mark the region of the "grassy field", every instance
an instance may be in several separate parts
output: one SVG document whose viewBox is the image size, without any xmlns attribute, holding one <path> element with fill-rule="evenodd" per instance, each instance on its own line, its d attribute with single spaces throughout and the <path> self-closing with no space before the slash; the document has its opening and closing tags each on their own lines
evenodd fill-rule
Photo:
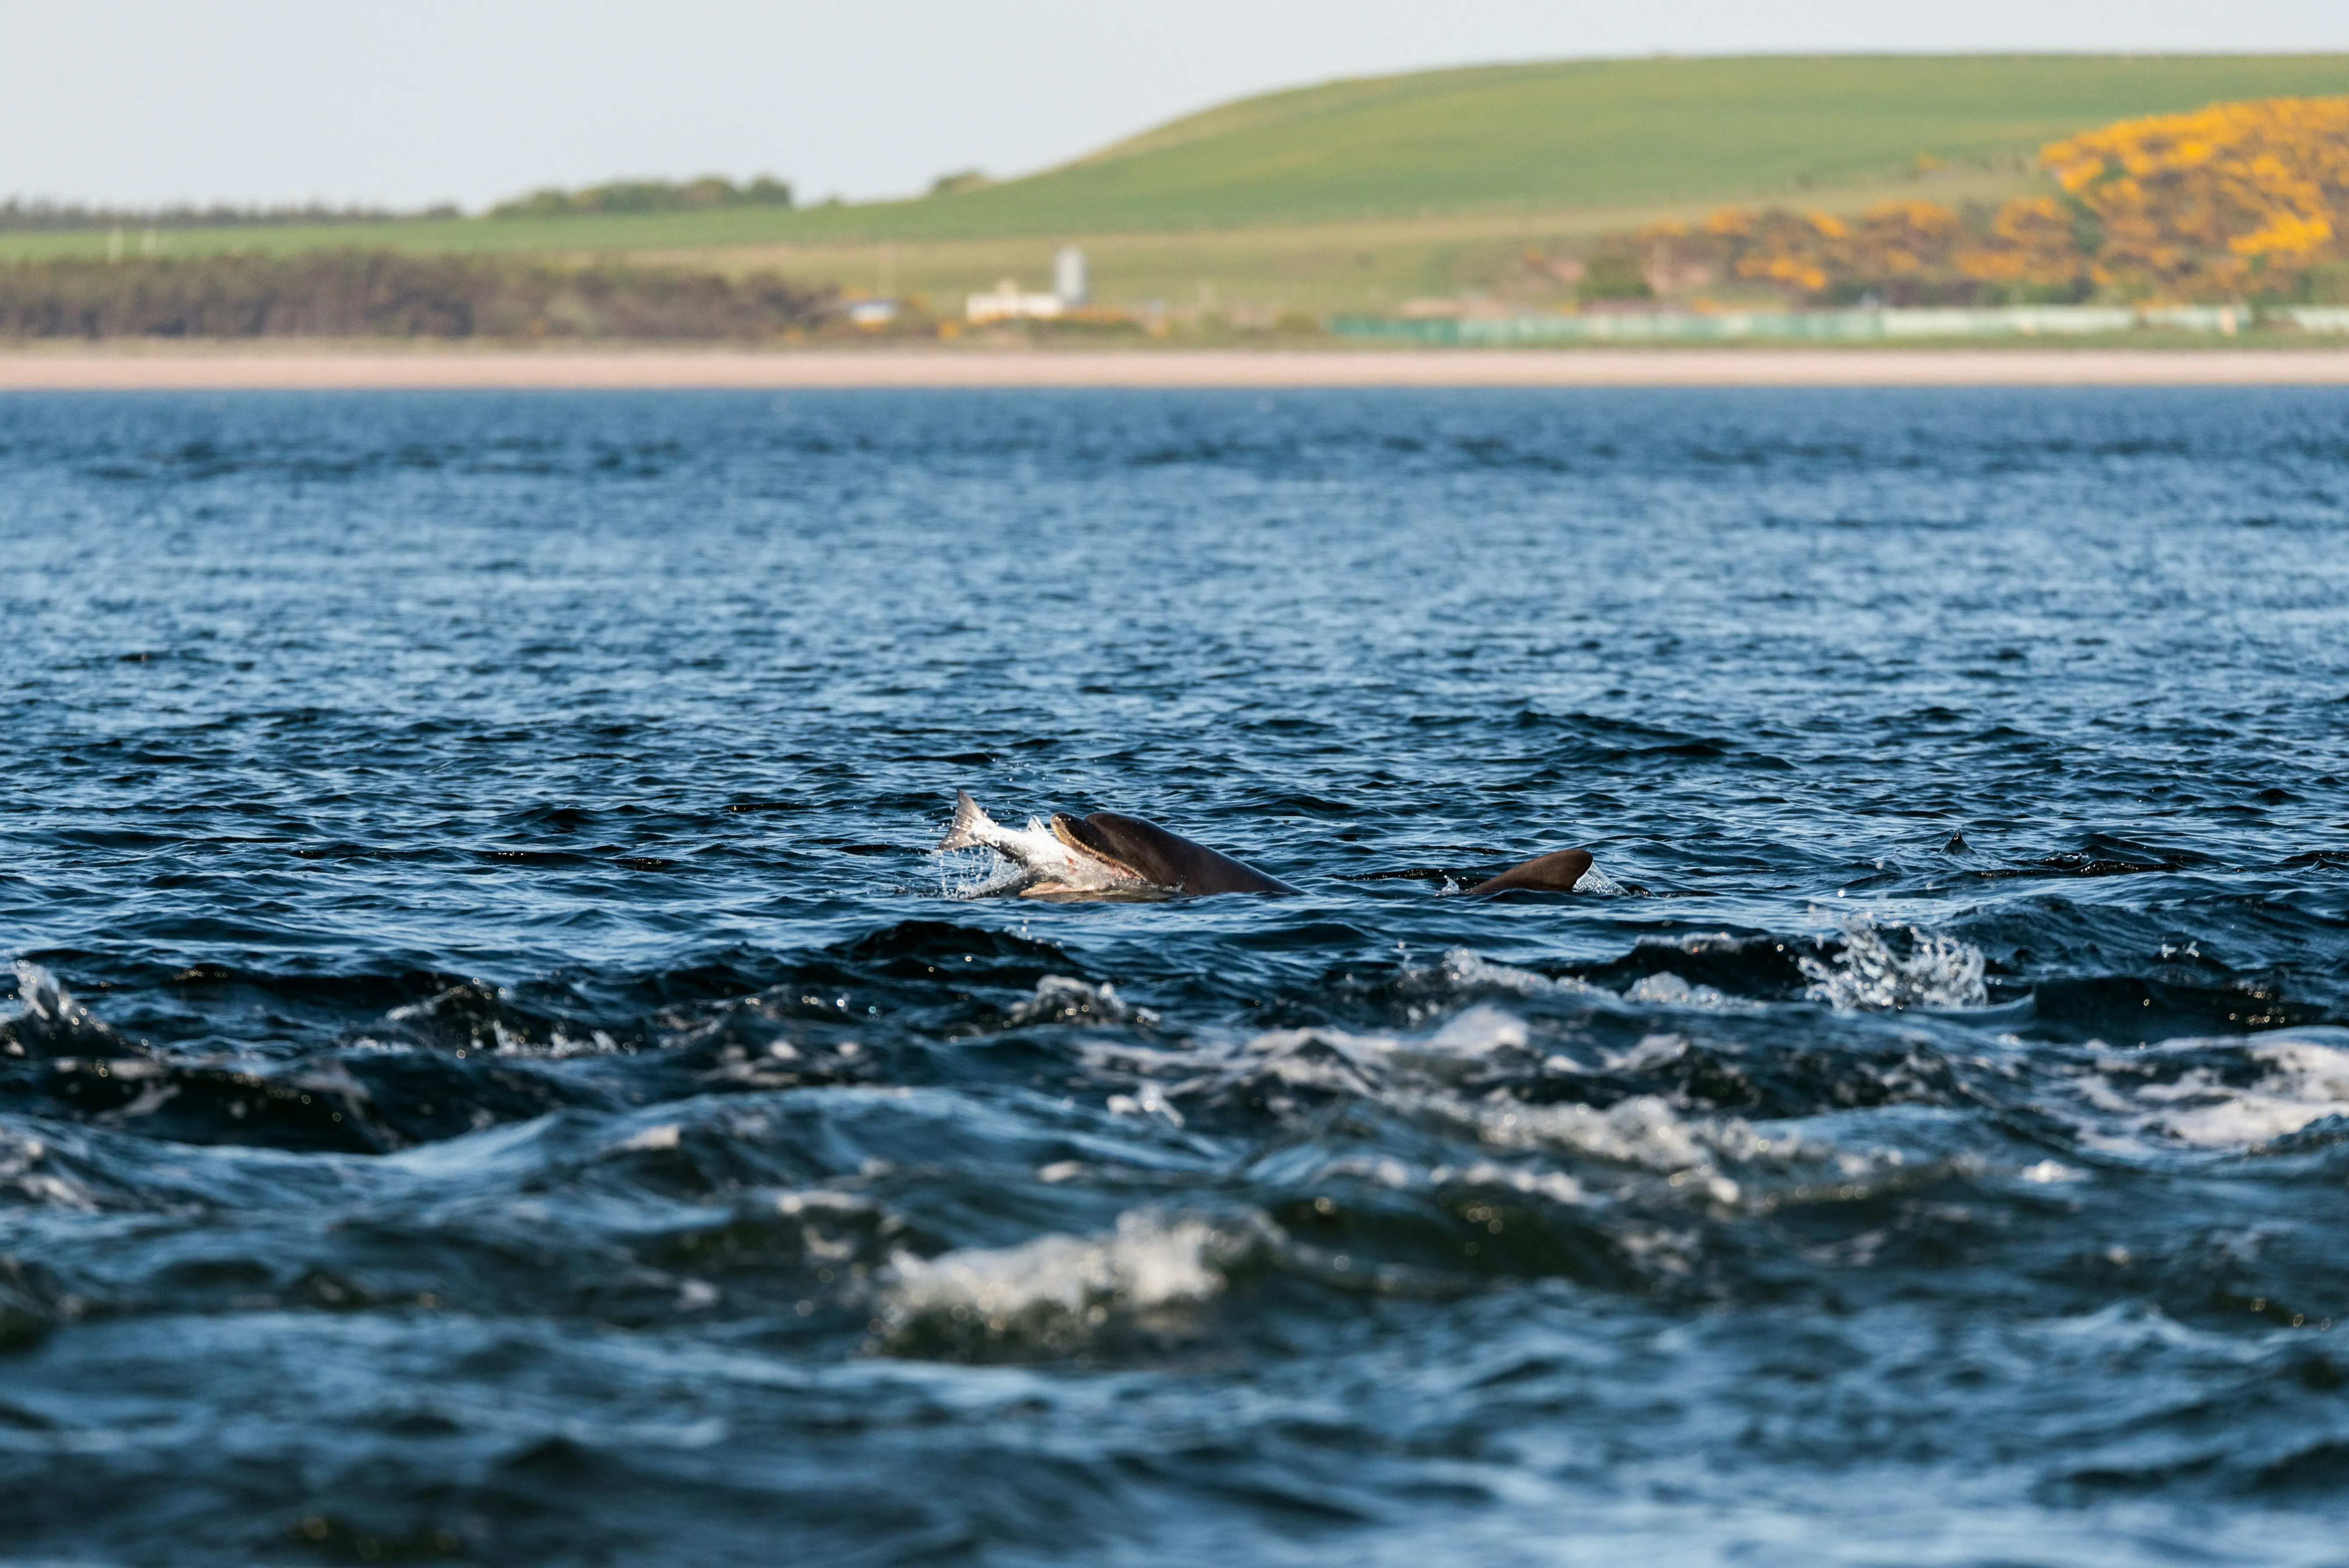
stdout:
<svg viewBox="0 0 2349 1568">
<path fill-rule="evenodd" d="M 1308 88 L 1210 109 L 1030 179 L 937 201 L 926 232 L 1036 232 L 1083 214 L 1086 228 L 1184 228 L 1429 213 L 1506 206 L 1557 209 L 1668 201 L 1799 197 L 1806 191 L 1880 181 L 1914 167 L 1920 153 L 1962 168 L 2021 168 L 2047 139 L 2115 119 L 2232 98 L 2349 92 L 2349 57 L 1764 57 L 1571 62 L 1433 72 Z"/>
<path fill-rule="evenodd" d="M 919 294 L 936 305 L 958 305 L 961 294 L 1009 275 L 1029 288 L 1047 286 L 1053 249 L 1071 242 L 1086 251 L 1096 298 L 1125 307 L 1154 301 L 1178 312 L 1238 304 L 1321 313 L 1386 311 L 1413 298 L 1485 289 L 1518 254 L 1666 219 L 1702 216 L 1703 203 L 1662 203 L 1164 232 L 1121 232 L 949 239 L 771 243 L 641 253 L 636 259 L 713 266 L 730 272 L 772 270 L 794 276 L 821 275 L 855 292 Z M 1922 187 L 1911 180 L 1843 188 L 1839 200 L 1856 206 L 1929 189 L 1938 201 L 2004 196 L 2018 185 L 2015 177 L 1974 175 Z"/>
<path fill-rule="evenodd" d="M 1889 195 L 1996 199 L 2023 187 L 2043 141 L 2115 119 L 2249 97 L 2349 93 L 2349 56 L 2093 56 L 1675 58 L 1490 67 L 1326 84 L 1243 100 L 1175 121 L 1057 169 L 973 191 L 916 201 L 795 210 L 738 208 L 683 213 L 171 232 L 157 238 L 167 255 L 238 249 L 279 253 L 346 244 L 424 252 L 514 251 L 773 266 L 870 291 L 889 281 L 944 301 L 1007 274 L 1040 285 L 1053 245 L 1073 240 L 1093 254 L 1097 295 L 1112 304 L 1255 301 L 1315 310 L 1371 309 L 1480 284 L 1522 247 L 1734 201 L 1779 201 L 1845 211 Z M 0 258 L 105 253 L 105 233 L 0 234 Z"/>
</svg>

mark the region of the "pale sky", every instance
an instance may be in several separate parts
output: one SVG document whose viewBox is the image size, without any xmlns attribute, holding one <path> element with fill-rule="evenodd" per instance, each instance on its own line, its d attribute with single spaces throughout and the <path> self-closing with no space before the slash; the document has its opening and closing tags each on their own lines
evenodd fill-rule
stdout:
<svg viewBox="0 0 2349 1568">
<path fill-rule="evenodd" d="M 476 206 L 530 189 L 635 175 L 781 174 L 807 200 L 913 194 L 940 172 L 977 166 L 999 176 L 1032 171 L 1178 114 L 1265 88 L 1438 65 L 1588 56 L 1812 51 L 2349 51 L 2349 5 L 2312 0 L 1979 0 L 1905 7 L 1871 0 L 0 0 L 0 194 L 133 205 L 191 200 Z"/>
</svg>

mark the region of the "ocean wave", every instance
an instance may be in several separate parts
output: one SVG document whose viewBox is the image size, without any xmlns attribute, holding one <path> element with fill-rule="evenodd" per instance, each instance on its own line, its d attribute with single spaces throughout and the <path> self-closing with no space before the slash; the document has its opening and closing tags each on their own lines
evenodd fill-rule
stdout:
<svg viewBox="0 0 2349 1568">
<path fill-rule="evenodd" d="M 1043 1023 L 1089 1022 L 1148 1025 L 1158 1021 L 1158 1015 L 1150 1009 L 1132 1006 L 1119 996 L 1112 983 L 1098 984 L 1065 975 L 1049 975 L 1039 979 L 1030 996 L 1013 1005 L 1005 1015 L 1008 1025 L 1017 1026 Z"/>
<path fill-rule="evenodd" d="M 1802 955 L 1795 962 L 1810 984 L 1809 995 L 1841 1011 L 1878 1011 L 1914 1008 L 1947 1009 L 1979 1006 L 1986 1003 L 1985 956 L 1980 950 L 1954 937 L 1925 932 L 1914 926 L 1880 927 L 1871 917 L 1865 915 L 1841 923 L 1842 947 L 1823 959 Z"/>
<path fill-rule="evenodd" d="M 0 1191 L 29 1205 L 93 1212 L 102 1207 L 98 1197 L 88 1186 L 58 1169 L 54 1142 L 41 1136 L 0 1128 Z"/>
<path fill-rule="evenodd" d="M 0 1057 L 118 1058 L 134 1055 L 136 1047 L 78 1001 L 52 972 L 36 962 L 19 959 L 13 965 L 17 983 L 18 1006 L 17 1015 L 0 1023 Z"/>
<path fill-rule="evenodd" d="M 2106 1057 L 2075 1079 L 2083 1143 L 2094 1149 L 2124 1153 L 2159 1148 L 2241 1153 L 2273 1149 L 2341 1118 L 2343 1137 L 2349 1137 L 2349 1028 L 2317 1028 L 2254 1040 L 2194 1039 L 2170 1041 L 2125 1057 Z"/>
<path fill-rule="evenodd" d="M 1193 1215 L 1128 1212 L 1108 1234 L 1085 1237 L 1050 1234 L 1009 1248 L 958 1250 L 926 1259 L 903 1253 L 893 1261 L 876 1323 L 877 1346 L 885 1354 L 936 1358 L 997 1360 L 1065 1357 L 1112 1338 L 1181 1339 L 1199 1331 L 1198 1311 L 1225 1292 L 1227 1273 L 1264 1243 L 1261 1219 L 1232 1225 Z"/>
</svg>

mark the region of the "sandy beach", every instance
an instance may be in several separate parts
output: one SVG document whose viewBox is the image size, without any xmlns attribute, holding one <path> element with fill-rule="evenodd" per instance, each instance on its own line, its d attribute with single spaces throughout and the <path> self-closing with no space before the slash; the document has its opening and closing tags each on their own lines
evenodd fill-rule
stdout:
<svg viewBox="0 0 2349 1568">
<path fill-rule="evenodd" d="M 2027 348 L 1916 350 L 955 351 L 929 350 L 554 349 L 112 345 L 0 351 L 0 390 L 490 389 L 1518 387 L 1702 386 L 1723 387 L 2349 385 L 2349 350 L 2162 350 Z"/>
</svg>

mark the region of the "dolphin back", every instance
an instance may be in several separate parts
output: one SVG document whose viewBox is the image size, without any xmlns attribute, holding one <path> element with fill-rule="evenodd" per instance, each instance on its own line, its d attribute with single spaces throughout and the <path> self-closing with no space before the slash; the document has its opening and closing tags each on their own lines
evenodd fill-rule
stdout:
<svg viewBox="0 0 2349 1568">
<path fill-rule="evenodd" d="M 1465 891 L 1465 897 L 1487 896 L 1511 891 L 1570 892 L 1591 865 L 1593 857 L 1582 849 L 1568 849 L 1529 860 Z"/>
<path fill-rule="evenodd" d="M 1195 895 L 1237 892 L 1293 894 L 1300 890 L 1146 820 L 1119 813 L 1103 811 L 1091 814 L 1070 828 L 1085 844 L 1125 865 L 1152 883 Z"/>
</svg>

